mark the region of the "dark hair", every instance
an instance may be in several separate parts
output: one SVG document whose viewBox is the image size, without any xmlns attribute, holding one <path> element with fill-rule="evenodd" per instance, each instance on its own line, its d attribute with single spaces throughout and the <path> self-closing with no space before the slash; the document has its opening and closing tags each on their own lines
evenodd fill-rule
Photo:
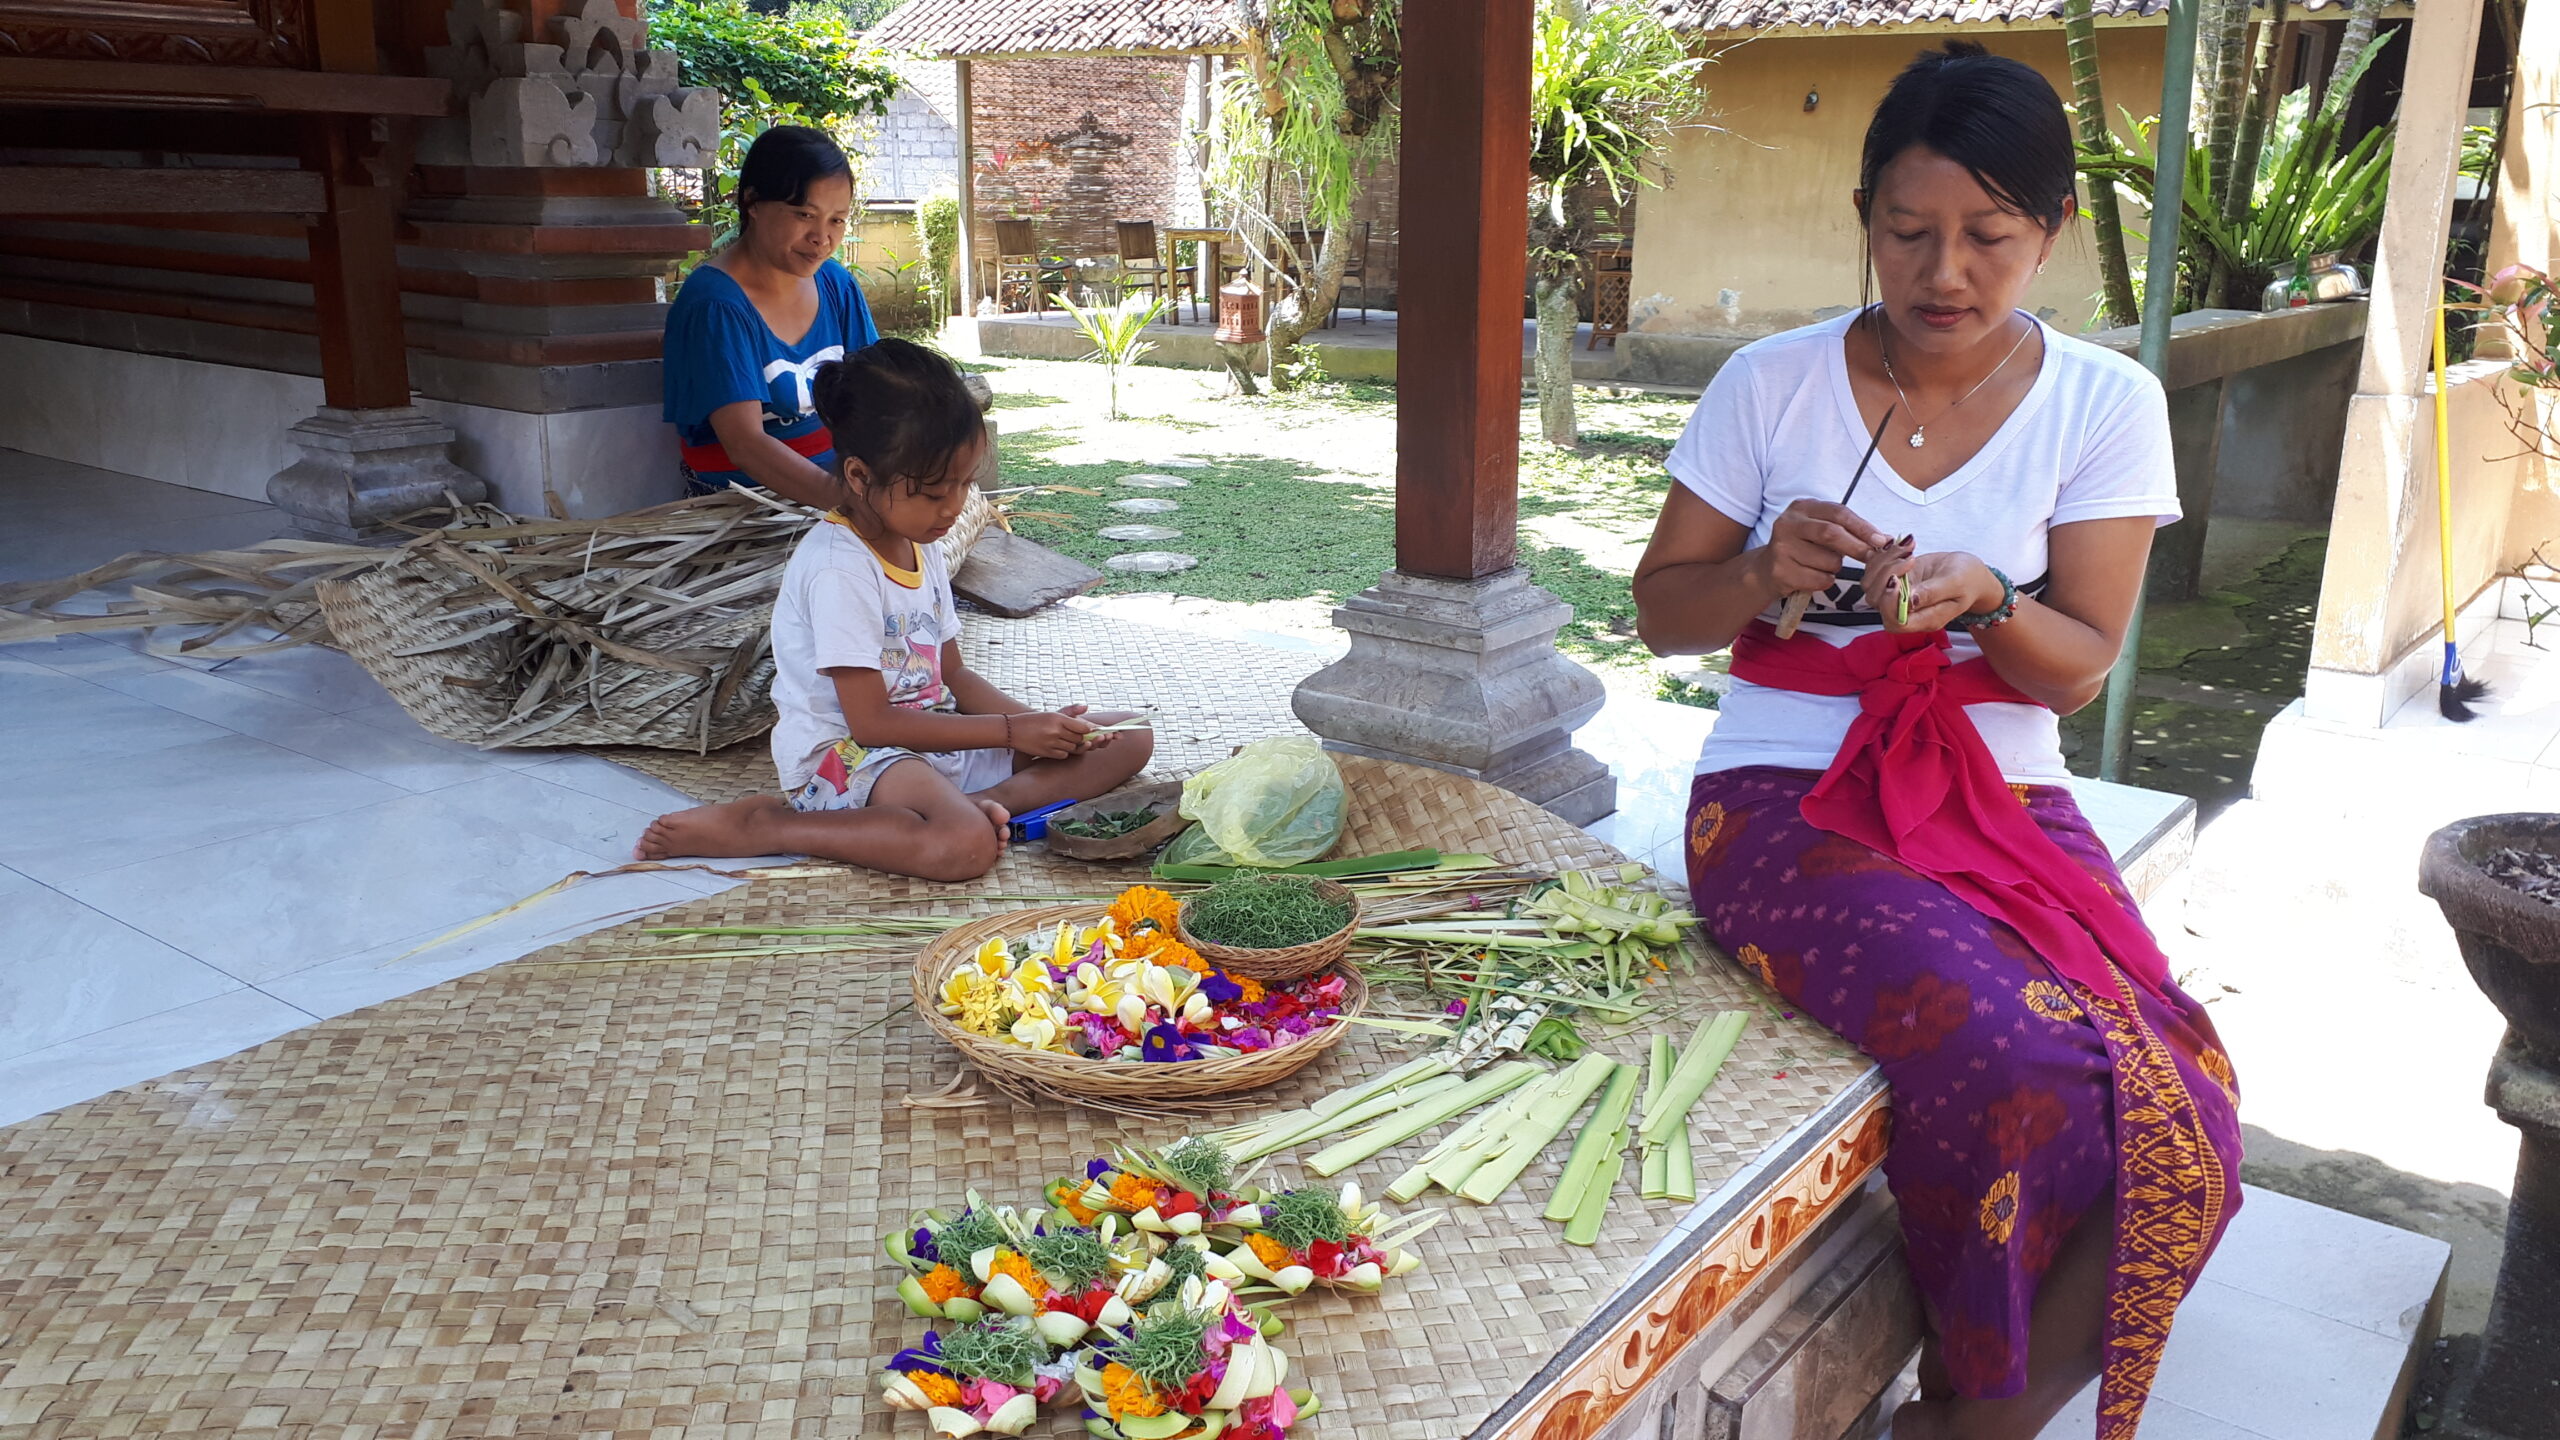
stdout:
<svg viewBox="0 0 2560 1440">
<path fill-rule="evenodd" d="M 828 428 L 838 460 L 859 459 L 868 471 L 871 488 L 903 481 L 912 492 L 931 489 L 949 480 L 953 457 L 985 432 L 979 405 L 950 361 L 935 351 L 906 340 L 888 337 L 818 369 L 811 394 L 819 415 Z"/>
<path fill-rule="evenodd" d="M 1907 149 L 1922 144 L 1964 167 L 2003 209 L 2057 232 L 2066 219 L 2065 204 L 2074 192 L 2076 169 L 2072 129 L 2060 98 L 2042 73 L 2018 61 L 1993 55 L 1975 42 L 1949 39 L 1941 50 L 1923 52 L 1899 74 L 1873 114 L 1864 140 L 1859 183 L 1862 218 L 1871 205 L 1881 172 Z"/>
<path fill-rule="evenodd" d="M 745 226 L 748 208 L 758 203 L 773 201 L 796 205 L 805 201 L 810 185 L 835 175 L 851 176 L 851 163 L 836 142 L 818 129 L 794 125 L 776 125 L 764 130 L 752 143 L 740 167 L 736 187 L 740 228 Z"/>
</svg>

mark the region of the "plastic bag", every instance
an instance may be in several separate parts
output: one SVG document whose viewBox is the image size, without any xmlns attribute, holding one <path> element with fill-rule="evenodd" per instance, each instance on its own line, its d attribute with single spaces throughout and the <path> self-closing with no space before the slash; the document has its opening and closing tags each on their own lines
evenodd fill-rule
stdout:
<svg viewBox="0 0 2560 1440">
<path fill-rule="evenodd" d="M 1276 738 L 1253 742 L 1233 757 L 1210 767 L 1184 783 L 1179 814 L 1197 823 L 1196 833 L 1220 854 L 1186 856 L 1186 863 L 1229 864 L 1268 868 L 1318 860 L 1337 844 L 1343 831 L 1347 792 L 1338 768 L 1316 739 Z"/>
</svg>

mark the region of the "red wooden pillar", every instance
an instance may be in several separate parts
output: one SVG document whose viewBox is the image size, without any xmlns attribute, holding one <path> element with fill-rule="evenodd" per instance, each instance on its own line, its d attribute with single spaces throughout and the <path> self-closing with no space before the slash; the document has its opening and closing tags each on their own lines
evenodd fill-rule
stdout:
<svg viewBox="0 0 2560 1440">
<path fill-rule="evenodd" d="M 1533 0 L 1406 0 L 1403 13 L 1400 237 L 1404 254 L 1416 258 L 1402 270 L 1398 324 L 1397 566 L 1406 573 L 1468 581 L 1509 569 L 1516 557 L 1518 433 L 1522 371 Z"/>
<path fill-rule="evenodd" d="M 396 261 L 396 228 L 401 197 L 396 186 L 382 184 L 370 165 L 370 118 L 330 116 L 308 122 L 305 164 L 325 177 L 328 208 L 308 233 L 326 405 L 347 411 L 407 407 L 412 400 Z"/>
</svg>

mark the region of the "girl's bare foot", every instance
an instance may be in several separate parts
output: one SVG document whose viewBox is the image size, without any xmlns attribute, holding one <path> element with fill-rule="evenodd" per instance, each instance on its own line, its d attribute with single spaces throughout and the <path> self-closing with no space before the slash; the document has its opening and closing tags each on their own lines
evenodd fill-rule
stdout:
<svg viewBox="0 0 2560 1440">
<path fill-rule="evenodd" d="M 647 862 L 677 857 L 739 857 L 778 853 L 765 833 L 773 820 L 794 813 L 785 801 L 774 795 L 759 795 L 736 801 L 663 815 L 649 826 L 635 848 L 636 857 Z"/>
<path fill-rule="evenodd" d="M 1000 861 L 1009 844 L 1010 812 L 996 801 L 976 797 L 972 802 L 987 815 L 995 831 Z"/>
</svg>

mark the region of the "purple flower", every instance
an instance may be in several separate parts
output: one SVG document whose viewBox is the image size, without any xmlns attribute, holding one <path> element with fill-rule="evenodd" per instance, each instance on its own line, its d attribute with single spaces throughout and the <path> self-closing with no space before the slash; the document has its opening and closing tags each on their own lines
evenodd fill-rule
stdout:
<svg viewBox="0 0 2560 1440">
<path fill-rule="evenodd" d="M 1112 1162 L 1106 1158 L 1096 1158 L 1088 1162 L 1086 1172 L 1089 1181 L 1096 1180 L 1112 1172 Z"/>
<path fill-rule="evenodd" d="M 919 1227 L 913 1234 L 910 1251 L 913 1256 L 930 1264 L 939 1263 L 940 1259 L 934 1231 L 928 1227 Z"/>
<path fill-rule="evenodd" d="M 1151 1062 L 1181 1062 L 1198 1058 L 1196 1047 L 1174 1024 L 1160 1023 L 1147 1031 L 1141 1043 L 1141 1060 Z"/>
<path fill-rule="evenodd" d="M 1213 1005 L 1226 1006 L 1239 1000 L 1244 993 L 1242 987 L 1222 972 L 1214 970 L 1200 980 L 1199 989 Z"/>
<path fill-rule="evenodd" d="M 1467 1013 L 1468 1005 L 1465 1000 L 1454 1000 L 1445 1007 L 1445 1013 L 1453 1017 L 1462 1017 Z"/>
<path fill-rule="evenodd" d="M 928 1329 L 920 1347 L 902 1350 L 887 1362 L 887 1368 L 905 1373 L 928 1373 L 952 1378 L 951 1373 L 941 1362 L 941 1343 L 939 1333 Z"/>
</svg>

